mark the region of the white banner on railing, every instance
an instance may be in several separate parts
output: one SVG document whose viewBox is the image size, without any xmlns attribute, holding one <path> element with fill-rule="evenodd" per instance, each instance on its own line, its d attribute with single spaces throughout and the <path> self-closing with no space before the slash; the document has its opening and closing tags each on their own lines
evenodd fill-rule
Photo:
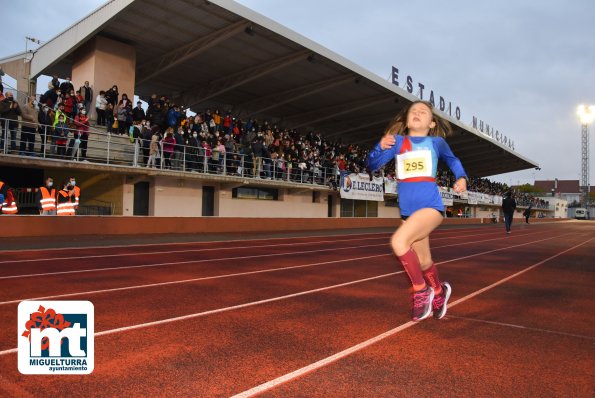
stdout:
<svg viewBox="0 0 595 398">
<path fill-rule="evenodd" d="M 496 205 L 502 205 L 502 197 L 498 195 L 492 195 L 476 192 L 469 191 L 467 198 L 468 204 L 473 205 L 481 204 Z"/>
<path fill-rule="evenodd" d="M 446 206 L 452 206 L 454 203 L 454 195 L 452 191 L 451 193 L 451 188 L 443 187 L 439 187 L 439 189 L 443 204 Z"/>
<path fill-rule="evenodd" d="M 385 178 L 384 181 L 384 187 L 385 193 L 390 194 L 396 194 L 398 193 L 397 188 L 397 182 L 396 180 L 392 180 Z"/>
<path fill-rule="evenodd" d="M 366 200 L 375 201 L 384 201 L 384 196 L 383 187 L 384 183 L 382 177 L 374 177 L 371 181 L 368 174 L 355 174 L 341 173 L 340 186 L 340 195 L 342 199 Z"/>
</svg>

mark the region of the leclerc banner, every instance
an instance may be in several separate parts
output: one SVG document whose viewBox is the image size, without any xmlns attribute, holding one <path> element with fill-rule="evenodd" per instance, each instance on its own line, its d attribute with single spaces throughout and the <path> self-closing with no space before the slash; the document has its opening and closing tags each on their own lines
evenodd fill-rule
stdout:
<svg viewBox="0 0 595 398">
<path fill-rule="evenodd" d="M 341 173 L 340 184 L 340 195 L 342 199 L 366 200 L 373 201 L 384 201 L 383 185 L 384 186 L 383 178 L 379 177 L 374 177 L 371 181 L 368 174 Z"/>
<path fill-rule="evenodd" d="M 454 195 L 452 190 L 451 192 L 451 188 L 445 187 L 439 187 L 439 189 L 442 200 L 444 206 L 453 206 L 454 200 Z"/>
</svg>

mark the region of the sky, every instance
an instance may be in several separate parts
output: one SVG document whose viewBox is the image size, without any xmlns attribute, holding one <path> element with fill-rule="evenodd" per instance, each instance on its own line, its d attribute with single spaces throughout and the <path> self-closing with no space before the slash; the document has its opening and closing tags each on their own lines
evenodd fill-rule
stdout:
<svg viewBox="0 0 595 398">
<path fill-rule="evenodd" d="M 459 0 L 446 1 L 436 0 L 413 1 L 395 0 L 307 0 L 293 1 L 267 0 L 237 0 L 242 4 L 270 18 L 387 80 L 393 66 L 398 68 L 401 87 L 408 75 L 412 77 L 414 86 L 422 82 L 426 94 L 430 90 L 461 109 L 461 121 L 471 126 L 474 115 L 514 141 L 516 152 L 540 165 L 541 170 L 529 170 L 493 176 L 489 179 L 513 185 L 557 178 L 579 180 L 581 171 L 581 127 L 577 112 L 578 104 L 595 105 L 595 0 L 508 0 L 493 1 Z M 80 0 L 73 8 L 72 1 L 54 0 L 49 8 L 44 0 L 20 0 L 17 6 L 2 7 L 5 37 L 0 42 L 0 58 L 25 50 L 25 36 L 48 40 L 102 4 L 104 0 Z M 590 184 L 595 186 L 595 127 L 591 125 L 590 154 Z M 36 48 L 32 42 L 28 48 Z"/>
</svg>

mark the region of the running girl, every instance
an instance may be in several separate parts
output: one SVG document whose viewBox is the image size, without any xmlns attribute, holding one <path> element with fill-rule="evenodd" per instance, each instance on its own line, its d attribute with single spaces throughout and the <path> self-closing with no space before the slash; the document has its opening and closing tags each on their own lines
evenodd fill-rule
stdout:
<svg viewBox="0 0 595 398">
<path fill-rule="evenodd" d="M 409 105 L 390 122 L 381 140 L 368 156 L 368 168 L 376 171 L 396 156 L 399 202 L 401 217 L 404 221 L 391 238 L 391 246 L 407 273 L 412 283 L 412 320 L 417 321 L 425 319 L 433 312 L 435 319 L 441 319 L 446 313 L 448 300 L 452 290 L 448 282 L 440 282 L 436 266 L 432 260 L 429 243 L 429 234 L 440 225 L 444 217 L 444 206 L 435 180 L 439 158 L 444 161 L 457 178 L 453 188 L 458 194 L 467 190 L 467 177 L 460 161 L 452 152 L 444 138 L 451 133 L 451 125 L 435 115 L 431 103 L 424 101 L 416 101 Z"/>
</svg>

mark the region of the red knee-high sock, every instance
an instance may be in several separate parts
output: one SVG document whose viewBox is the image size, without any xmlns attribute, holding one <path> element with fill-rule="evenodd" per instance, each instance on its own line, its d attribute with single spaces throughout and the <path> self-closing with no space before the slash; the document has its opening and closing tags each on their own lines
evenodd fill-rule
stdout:
<svg viewBox="0 0 595 398">
<path fill-rule="evenodd" d="M 438 271 L 436 265 L 432 262 L 432 266 L 423 272 L 423 276 L 426 282 L 433 288 L 436 295 L 441 293 L 442 287 L 439 277 Z"/>
<path fill-rule="evenodd" d="M 415 252 L 411 248 L 403 255 L 398 257 L 410 279 L 413 287 L 413 291 L 418 291 L 422 290 L 426 287 L 426 283 L 423 276 L 421 269 L 419 260 Z"/>
</svg>

